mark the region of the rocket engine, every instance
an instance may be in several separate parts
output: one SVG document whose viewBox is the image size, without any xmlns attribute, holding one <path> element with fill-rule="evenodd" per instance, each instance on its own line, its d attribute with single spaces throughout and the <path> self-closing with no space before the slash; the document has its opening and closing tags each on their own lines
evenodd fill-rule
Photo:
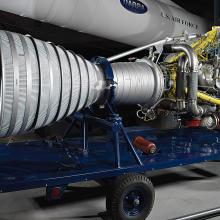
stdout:
<svg viewBox="0 0 220 220">
<path fill-rule="evenodd" d="M 134 104 L 140 107 L 137 116 L 147 122 L 163 121 L 166 115 L 173 114 L 179 122 L 180 127 L 202 126 L 212 130 L 219 126 L 220 84 L 220 51 L 219 28 L 215 26 L 213 30 L 202 36 L 194 35 L 165 39 L 161 44 L 163 51 L 157 51 L 154 44 L 149 45 L 148 50 L 145 57 L 129 62 L 110 63 L 114 78 L 114 84 L 109 86 L 103 66 L 98 63 L 93 63 L 74 53 L 52 43 L 35 39 L 31 37 L 5 31 L 0 31 L 1 71 L 1 90 L 0 137 L 15 135 L 45 126 L 60 120 L 97 102 L 101 99 L 107 99 L 105 90 L 114 85 L 115 92 L 114 102 L 116 105 L 125 104 Z"/>
<path fill-rule="evenodd" d="M 31 129 L 36 129 L 62 119 L 77 111 L 85 108 L 91 105 L 97 101 L 103 96 L 106 85 L 105 75 L 101 66 L 92 63 L 86 60 L 82 57 L 53 44 L 35 39 L 31 37 L 5 31 L 0 31 L 1 47 L 1 66 L 2 70 L 1 87 L 1 98 L 0 135 L 1 137 L 13 135 L 24 132 Z M 112 64 L 116 88 L 115 91 L 115 103 L 144 104 L 153 105 L 161 98 L 164 88 L 164 76 L 159 66 L 152 62 L 144 59 L 133 63 L 116 63 Z"/>
</svg>

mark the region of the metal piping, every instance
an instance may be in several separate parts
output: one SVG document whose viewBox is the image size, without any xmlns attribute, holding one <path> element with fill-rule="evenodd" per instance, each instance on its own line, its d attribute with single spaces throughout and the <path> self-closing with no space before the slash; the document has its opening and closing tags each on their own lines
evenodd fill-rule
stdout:
<svg viewBox="0 0 220 220">
<path fill-rule="evenodd" d="M 168 44 L 164 46 L 164 50 L 166 51 L 173 52 L 184 52 L 186 56 L 187 57 L 188 57 L 189 68 L 190 72 L 188 84 L 188 110 L 195 116 L 197 116 L 201 115 L 203 111 L 202 110 L 197 104 L 198 81 L 199 65 L 199 64 L 197 55 L 191 46 L 186 44 Z"/>
<path fill-rule="evenodd" d="M 158 41 L 154 43 L 149 44 L 141 47 L 135 48 L 131 50 L 118 54 L 108 58 L 106 59 L 110 62 L 112 62 L 125 57 L 139 52 L 147 49 L 154 46 L 157 47 L 157 46 L 161 46 L 171 41 L 173 41 L 173 38 L 165 38 L 165 39 Z"/>
<path fill-rule="evenodd" d="M 186 87 L 181 87 L 185 85 L 183 85 L 177 84 L 180 83 L 182 80 L 182 76 L 181 77 L 178 75 L 183 75 L 180 73 L 183 72 L 185 76 L 187 70 L 188 58 L 186 57 L 181 57 L 179 60 L 178 67 L 179 69 L 177 73 L 176 89 L 176 93 L 180 93 L 180 89 L 182 92 L 182 88 L 184 89 L 184 96 L 185 94 L 185 88 Z M 220 99 L 213 97 L 205 93 L 198 90 L 197 93 L 197 97 L 202 100 L 213 104 L 216 105 L 220 105 Z M 213 106 L 210 106 L 210 108 L 207 108 L 207 106 L 198 106 L 199 110 L 204 114 L 208 112 L 213 112 Z M 177 107 L 180 106 L 181 103 L 178 103 L 177 101 Z M 180 97 L 179 100 L 181 101 Z M 182 109 L 177 108 L 180 110 Z M 199 79 L 199 74 L 198 77 Z"/>
<path fill-rule="evenodd" d="M 168 37 L 164 39 L 156 42 L 139 47 L 132 49 L 128 51 L 123 52 L 119 54 L 112 56 L 106 59 L 110 62 L 116 61 L 117 60 L 131 55 L 142 51 L 148 49 L 152 47 L 158 48 L 162 47 L 168 43 L 174 41 L 176 40 L 174 39 L 179 39 L 182 37 L 172 38 Z M 188 40 L 191 40 L 196 38 L 199 36 L 196 34 L 191 34 L 188 36 Z"/>
<path fill-rule="evenodd" d="M 179 110 L 183 110 L 185 107 L 185 74 L 186 70 L 187 58 L 184 56 L 180 58 L 178 63 L 178 67 L 176 83 L 176 95 L 177 109 Z"/>
</svg>

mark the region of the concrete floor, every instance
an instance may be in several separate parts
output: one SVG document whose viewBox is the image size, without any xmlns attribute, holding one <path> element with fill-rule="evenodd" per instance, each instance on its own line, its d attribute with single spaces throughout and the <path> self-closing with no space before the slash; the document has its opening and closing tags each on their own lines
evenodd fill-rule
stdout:
<svg viewBox="0 0 220 220">
<path fill-rule="evenodd" d="M 148 219 L 151 220 L 167 220 L 174 219 L 181 216 L 212 208 L 220 207 L 220 162 L 211 162 L 207 163 L 184 167 L 153 172 L 148 174 L 155 186 L 156 192 L 156 198 L 153 210 Z M 105 210 L 105 189 L 97 184 L 92 182 L 79 184 L 73 186 L 73 188 L 70 192 L 66 193 L 63 199 L 57 203 L 50 204 L 44 201 L 44 189 L 29 190 L 25 191 L 11 193 L 1 194 L 0 199 L 0 220 L 78 220 L 85 219 L 98 220 L 102 218 L 97 217 L 97 214 Z M 215 220 L 220 219 L 218 216 Z"/>
</svg>

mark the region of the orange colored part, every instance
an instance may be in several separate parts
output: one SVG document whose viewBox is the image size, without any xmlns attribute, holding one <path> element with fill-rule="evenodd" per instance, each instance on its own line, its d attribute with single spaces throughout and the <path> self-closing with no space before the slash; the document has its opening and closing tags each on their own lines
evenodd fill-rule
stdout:
<svg viewBox="0 0 220 220">
<path fill-rule="evenodd" d="M 151 154 L 155 153 L 157 148 L 156 149 L 156 145 L 152 142 L 151 142 L 140 136 L 137 136 L 134 141 L 133 143 L 136 148 L 137 148 L 143 152 L 147 154 L 151 153 Z"/>
<path fill-rule="evenodd" d="M 191 120 L 186 122 L 186 126 L 190 128 L 200 127 L 201 125 L 201 119 L 193 119 Z"/>
</svg>

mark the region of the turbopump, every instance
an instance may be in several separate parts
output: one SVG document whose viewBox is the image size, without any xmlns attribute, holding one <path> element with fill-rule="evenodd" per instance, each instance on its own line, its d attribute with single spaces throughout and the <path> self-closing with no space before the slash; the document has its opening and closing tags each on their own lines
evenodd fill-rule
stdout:
<svg viewBox="0 0 220 220">
<path fill-rule="evenodd" d="M 27 132 L 50 124 L 63 119 L 100 101 L 108 99 L 111 94 L 105 91 L 114 90 L 114 105 L 129 104 L 137 105 L 141 108 L 137 112 L 138 119 L 142 119 L 147 123 L 151 120 L 151 125 L 166 124 L 167 115 L 174 115 L 179 127 L 203 126 L 209 129 L 214 129 L 219 127 L 220 86 L 219 81 L 220 57 L 219 28 L 215 28 L 203 36 L 191 35 L 169 38 L 105 59 L 105 64 L 99 62 L 91 62 L 76 54 L 52 43 L 35 39 L 31 37 L 5 31 L 0 31 L 1 49 L 1 101 L 0 124 L 0 136 L 4 137 Z M 146 56 L 131 62 L 114 62 L 118 59 L 147 48 Z M 112 81 L 110 84 L 106 68 L 106 64 L 112 75 Z"/>
</svg>

